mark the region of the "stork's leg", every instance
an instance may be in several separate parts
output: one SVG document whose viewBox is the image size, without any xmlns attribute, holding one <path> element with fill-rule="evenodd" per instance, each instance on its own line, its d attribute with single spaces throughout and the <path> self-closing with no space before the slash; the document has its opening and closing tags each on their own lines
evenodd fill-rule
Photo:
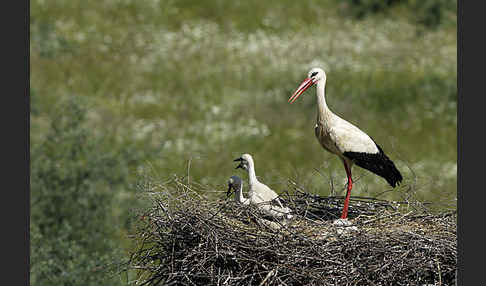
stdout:
<svg viewBox="0 0 486 286">
<path fill-rule="evenodd" d="M 344 206 L 341 217 L 341 219 L 346 219 L 348 214 L 348 206 L 351 192 L 352 186 L 351 167 L 343 160 L 344 165 L 346 172 L 348 180 L 346 197 L 345 199 Z"/>
</svg>

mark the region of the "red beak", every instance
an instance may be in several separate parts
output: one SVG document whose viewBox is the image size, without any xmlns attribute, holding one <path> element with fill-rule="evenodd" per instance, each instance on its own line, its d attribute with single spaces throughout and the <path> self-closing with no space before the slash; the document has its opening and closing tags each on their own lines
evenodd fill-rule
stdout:
<svg viewBox="0 0 486 286">
<path fill-rule="evenodd" d="M 289 98 L 288 102 L 292 103 L 307 89 L 314 84 L 311 78 L 306 78 L 299 86 L 292 96 Z"/>
</svg>

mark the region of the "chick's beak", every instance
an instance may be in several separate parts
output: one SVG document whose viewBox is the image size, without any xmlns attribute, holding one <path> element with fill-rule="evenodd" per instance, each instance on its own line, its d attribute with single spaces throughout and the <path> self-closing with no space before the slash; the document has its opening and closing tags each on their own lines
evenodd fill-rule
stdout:
<svg viewBox="0 0 486 286">
<path fill-rule="evenodd" d="M 233 161 L 237 162 L 235 161 L 240 161 L 240 163 L 235 169 L 241 168 L 244 169 L 243 166 L 244 168 L 243 163 L 243 159 L 242 158 L 238 158 Z"/>
<path fill-rule="evenodd" d="M 227 196 L 228 198 L 232 193 L 232 184 L 229 183 L 228 185 Z"/>
</svg>

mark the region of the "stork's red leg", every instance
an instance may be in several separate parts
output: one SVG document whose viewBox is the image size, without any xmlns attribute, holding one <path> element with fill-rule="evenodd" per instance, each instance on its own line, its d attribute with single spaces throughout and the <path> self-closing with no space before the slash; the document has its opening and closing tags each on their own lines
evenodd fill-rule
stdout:
<svg viewBox="0 0 486 286">
<path fill-rule="evenodd" d="M 351 192 L 352 186 L 351 168 L 347 165 L 345 161 L 343 161 L 347 176 L 348 180 L 347 191 L 345 200 L 344 205 L 343 211 L 342 212 L 341 219 L 345 219 L 347 218 L 348 210 L 348 206 Z"/>
</svg>

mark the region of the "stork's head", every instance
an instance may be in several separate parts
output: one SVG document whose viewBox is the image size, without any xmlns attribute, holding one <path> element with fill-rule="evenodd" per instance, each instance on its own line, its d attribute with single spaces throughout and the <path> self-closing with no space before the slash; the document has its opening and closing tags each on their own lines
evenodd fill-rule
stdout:
<svg viewBox="0 0 486 286">
<path fill-rule="evenodd" d="M 229 180 L 228 179 L 228 184 L 227 197 L 229 197 L 233 192 L 234 191 L 238 190 L 241 186 L 242 185 L 242 181 L 240 177 L 236 176 L 231 176 Z"/>
<path fill-rule="evenodd" d="M 299 86 L 294 93 L 288 100 L 291 104 L 292 103 L 306 90 L 313 85 L 320 81 L 326 82 L 326 75 L 324 71 L 320 68 L 312 68 L 309 72 L 307 77 Z"/>
<path fill-rule="evenodd" d="M 251 155 L 247 154 L 240 155 L 242 156 L 238 158 L 233 161 L 240 161 L 240 163 L 236 168 L 236 169 L 241 168 L 245 170 L 248 170 L 250 164 L 253 164 L 253 160 Z"/>
</svg>

